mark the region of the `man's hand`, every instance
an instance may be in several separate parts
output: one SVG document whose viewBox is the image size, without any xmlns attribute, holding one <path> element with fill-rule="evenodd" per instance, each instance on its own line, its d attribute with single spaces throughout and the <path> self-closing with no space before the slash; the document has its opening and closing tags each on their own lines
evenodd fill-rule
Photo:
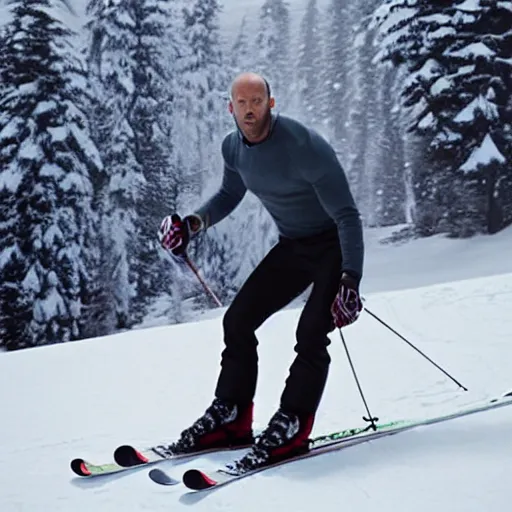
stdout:
<svg viewBox="0 0 512 512">
<path fill-rule="evenodd" d="M 186 250 L 191 237 L 201 230 L 202 226 L 202 219 L 196 215 L 190 215 L 182 219 L 175 213 L 164 218 L 161 224 L 159 232 L 159 237 L 162 247 L 168 250 L 177 256 L 183 254 Z"/>
<path fill-rule="evenodd" d="M 331 310 L 335 326 L 339 328 L 345 327 L 356 321 L 362 309 L 362 303 L 359 295 L 358 284 L 357 280 L 349 274 L 345 272 L 341 276 L 339 291 L 332 305 Z"/>
</svg>

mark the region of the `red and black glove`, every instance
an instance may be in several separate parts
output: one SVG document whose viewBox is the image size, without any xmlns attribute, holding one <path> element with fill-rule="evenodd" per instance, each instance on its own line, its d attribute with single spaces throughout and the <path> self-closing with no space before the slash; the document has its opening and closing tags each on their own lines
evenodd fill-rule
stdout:
<svg viewBox="0 0 512 512">
<path fill-rule="evenodd" d="M 164 218 L 161 224 L 159 232 L 159 237 L 162 247 L 168 250 L 177 256 L 185 253 L 192 236 L 201 230 L 203 223 L 199 216 L 195 215 L 191 215 L 187 216 L 182 219 L 178 214 L 172 214 Z"/>
<path fill-rule="evenodd" d="M 359 280 L 347 272 L 343 272 L 340 282 L 338 293 L 331 307 L 331 312 L 333 317 L 334 325 L 339 328 L 345 327 L 356 321 L 362 309 L 362 302 L 359 295 Z"/>
</svg>

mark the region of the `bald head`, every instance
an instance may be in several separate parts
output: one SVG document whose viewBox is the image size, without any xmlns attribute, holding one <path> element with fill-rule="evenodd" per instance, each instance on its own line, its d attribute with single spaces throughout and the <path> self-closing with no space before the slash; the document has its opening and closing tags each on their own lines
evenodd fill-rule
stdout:
<svg viewBox="0 0 512 512">
<path fill-rule="evenodd" d="M 230 111 L 234 116 L 238 126 L 248 141 L 256 143 L 265 139 L 269 132 L 271 123 L 271 110 L 274 106 L 274 100 L 271 96 L 270 89 L 266 80 L 260 74 L 247 72 L 239 75 L 233 80 L 231 90 L 231 100 L 229 106 Z"/>
<path fill-rule="evenodd" d="M 270 87 L 268 83 L 264 77 L 256 73 L 250 72 L 246 72 L 236 76 L 232 83 L 231 88 L 231 97 L 234 98 L 237 92 L 240 88 L 245 89 L 249 88 L 255 91 L 262 92 L 269 97 L 271 96 Z"/>
</svg>

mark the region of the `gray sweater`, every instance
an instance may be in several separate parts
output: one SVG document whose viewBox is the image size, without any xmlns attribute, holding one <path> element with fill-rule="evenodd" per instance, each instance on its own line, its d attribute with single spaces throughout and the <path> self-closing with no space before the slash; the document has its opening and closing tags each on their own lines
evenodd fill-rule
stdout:
<svg viewBox="0 0 512 512">
<path fill-rule="evenodd" d="M 195 212 L 204 220 L 206 228 L 216 224 L 232 212 L 241 201 L 248 189 L 257 196 L 274 220 L 281 235 L 290 238 L 298 238 L 318 234 L 337 225 L 343 258 L 342 269 L 363 276 L 364 247 L 362 225 L 346 176 L 331 146 L 316 132 L 297 121 L 282 115 L 273 115 L 270 135 L 265 141 L 252 145 L 247 144 L 239 130 L 235 130 L 226 136 L 222 144 L 222 154 L 225 162 L 222 183 L 219 191 Z"/>
</svg>

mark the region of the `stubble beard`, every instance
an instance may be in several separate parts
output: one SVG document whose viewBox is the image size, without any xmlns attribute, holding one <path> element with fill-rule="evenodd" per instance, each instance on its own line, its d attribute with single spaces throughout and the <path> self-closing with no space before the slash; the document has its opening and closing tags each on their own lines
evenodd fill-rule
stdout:
<svg viewBox="0 0 512 512">
<path fill-rule="evenodd" d="M 270 108 L 269 108 L 260 122 L 256 123 L 249 131 L 246 127 L 243 131 L 248 140 L 255 140 L 259 141 L 265 138 L 270 128 L 271 116 L 271 112 Z"/>
</svg>

